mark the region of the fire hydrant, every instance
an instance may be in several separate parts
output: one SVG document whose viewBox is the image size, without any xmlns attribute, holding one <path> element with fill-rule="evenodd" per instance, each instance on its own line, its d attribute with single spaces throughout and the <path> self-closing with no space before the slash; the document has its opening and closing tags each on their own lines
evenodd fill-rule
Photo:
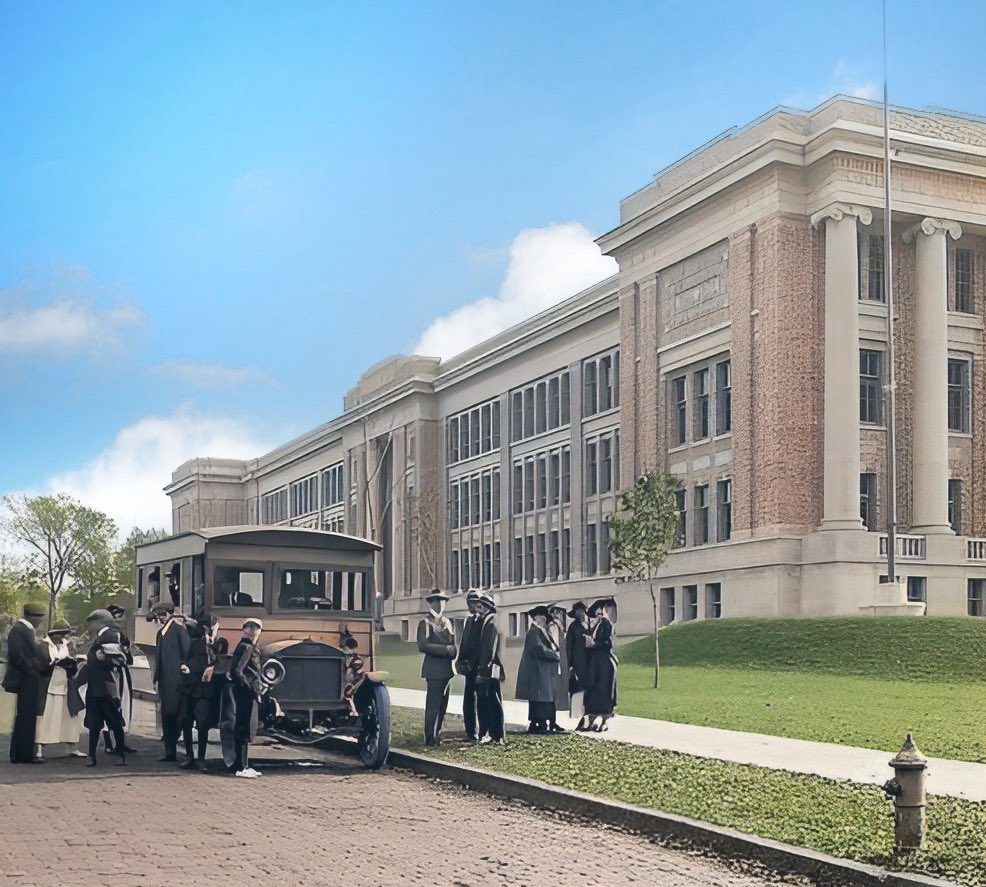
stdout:
<svg viewBox="0 0 986 887">
<path fill-rule="evenodd" d="M 927 761 L 921 754 L 913 741 L 912 734 L 908 733 L 901 750 L 888 764 L 894 768 L 895 776 L 884 784 L 883 789 L 894 802 L 895 833 L 894 850 L 895 854 L 915 852 L 923 848 L 925 832 L 925 810 L 926 806 L 925 773 Z"/>
</svg>

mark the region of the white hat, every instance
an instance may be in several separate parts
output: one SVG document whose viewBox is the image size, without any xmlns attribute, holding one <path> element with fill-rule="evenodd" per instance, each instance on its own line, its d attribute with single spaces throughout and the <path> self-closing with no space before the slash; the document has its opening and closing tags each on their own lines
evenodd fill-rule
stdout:
<svg viewBox="0 0 986 887">
<path fill-rule="evenodd" d="M 249 626 L 253 625 L 254 626 L 261 630 L 263 629 L 263 624 L 261 619 L 253 617 L 250 617 L 242 622 L 242 628 L 245 629 Z"/>
</svg>

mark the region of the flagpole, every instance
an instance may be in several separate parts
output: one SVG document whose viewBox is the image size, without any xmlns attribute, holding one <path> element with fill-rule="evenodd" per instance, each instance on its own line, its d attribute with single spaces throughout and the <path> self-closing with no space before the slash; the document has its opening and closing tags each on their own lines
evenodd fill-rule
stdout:
<svg viewBox="0 0 986 887">
<path fill-rule="evenodd" d="M 892 267 L 891 151 L 890 146 L 887 56 L 886 0 L 883 0 L 883 52 L 884 74 L 883 94 L 884 128 L 884 190 L 885 194 L 883 275 L 887 316 L 887 350 L 888 374 L 886 406 L 887 464 L 887 582 L 896 582 L 897 489 L 895 416 L 896 412 L 896 394 L 894 294 Z"/>
</svg>

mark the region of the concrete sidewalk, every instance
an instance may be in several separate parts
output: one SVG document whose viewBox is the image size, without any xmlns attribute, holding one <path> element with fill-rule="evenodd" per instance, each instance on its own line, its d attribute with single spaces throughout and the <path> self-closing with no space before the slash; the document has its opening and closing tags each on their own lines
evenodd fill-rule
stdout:
<svg viewBox="0 0 986 887">
<path fill-rule="evenodd" d="M 739 763 L 856 782 L 881 785 L 894 774 L 888 763 L 898 749 L 882 751 L 735 731 L 627 716 L 616 716 L 609 723 L 609 732 L 578 734 L 590 738 L 617 741 Z M 986 765 L 945 759 L 928 758 L 927 787 L 930 793 L 986 802 Z M 424 709 L 425 691 L 389 687 L 393 705 Z M 503 701 L 507 724 L 527 726 L 527 702 Z M 462 713 L 462 697 L 452 695 L 449 704 L 449 713 Z M 571 727 L 576 723 L 567 717 L 558 717 L 562 726 Z"/>
</svg>

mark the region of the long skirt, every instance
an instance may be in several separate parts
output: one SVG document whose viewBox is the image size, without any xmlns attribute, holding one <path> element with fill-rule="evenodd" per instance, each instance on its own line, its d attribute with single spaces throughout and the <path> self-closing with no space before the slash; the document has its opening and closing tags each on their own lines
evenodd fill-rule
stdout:
<svg viewBox="0 0 986 887">
<path fill-rule="evenodd" d="M 74 746 L 78 743 L 82 727 L 82 719 L 79 715 L 71 716 L 68 707 L 68 678 L 63 668 L 57 668 L 53 671 L 47 694 L 44 713 L 38 717 L 36 742 L 43 745 L 68 743 Z"/>
<path fill-rule="evenodd" d="M 529 701 L 529 707 L 528 720 L 535 723 L 540 722 L 553 722 L 556 717 L 556 706 L 554 701 L 544 702 Z"/>
<path fill-rule="evenodd" d="M 587 686 L 585 692 L 584 702 L 585 714 L 592 716 L 610 717 L 613 713 L 617 702 L 617 666 L 613 659 L 608 652 L 590 653 Z"/>
</svg>

